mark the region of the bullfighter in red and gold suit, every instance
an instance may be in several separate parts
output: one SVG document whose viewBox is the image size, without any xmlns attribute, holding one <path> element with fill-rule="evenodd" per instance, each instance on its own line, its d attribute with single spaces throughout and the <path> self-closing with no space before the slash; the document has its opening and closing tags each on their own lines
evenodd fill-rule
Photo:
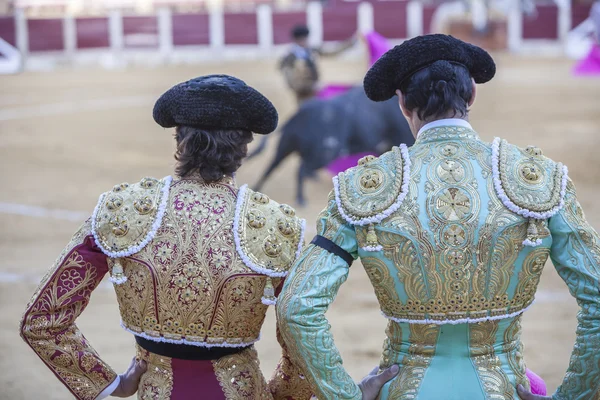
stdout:
<svg viewBox="0 0 600 400">
<path fill-rule="evenodd" d="M 82 225 L 43 280 L 26 309 L 21 325 L 21 336 L 76 398 L 83 400 L 101 399 L 107 396 L 127 397 L 138 391 L 138 399 L 309 399 L 312 393 L 299 370 L 291 363 L 284 346 L 281 361 L 268 383 L 261 373 L 254 344 L 258 339 L 267 308 L 276 302 L 276 291 L 300 251 L 303 241 L 304 221 L 297 217 L 293 208 L 275 202 L 265 195 L 235 184 L 234 173 L 240 166 L 253 133 L 268 134 L 277 126 L 277 111 L 265 97 L 236 78 L 218 75 L 197 78 L 177 85 L 165 93 L 155 104 L 154 118 L 162 127 L 176 127 L 177 159 L 176 178 L 145 178 L 134 184 L 123 183 L 102 194 L 92 216 Z M 131 374 L 118 375 L 99 357 L 74 322 L 87 306 L 91 294 L 106 274 L 114 285 L 120 309 L 123 328 L 134 335 L 137 343 L 136 368 L 144 369 L 130 382 Z"/>
</svg>

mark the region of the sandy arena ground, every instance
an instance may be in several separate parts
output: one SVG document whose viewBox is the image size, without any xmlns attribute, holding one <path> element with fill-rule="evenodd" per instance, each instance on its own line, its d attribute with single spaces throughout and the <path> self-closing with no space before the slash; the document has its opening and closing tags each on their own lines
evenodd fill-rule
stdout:
<svg viewBox="0 0 600 400">
<path fill-rule="evenodd" d="M 293 110 L 294 102 L 276 71 L 274 62 L 258 63 L 176 67 L 153 69 L 133 68 L 121 71 L 85 70 L 33 73 L 0 77 L 0 323 L 0 399 L 60 399 L 71 398 L 66 390 L 18 336 L 17 327 L 26 303 L 39 280 L 85 217 L 91 212 L 100 193 L 123 181 L 134 182 L 147 175 L 161 177 L 172 173 L 172 134 L 155 125 L 151 116 L 153 101 L 172 84 L 202 74 L 221 72 L 237 75 L 262 91 L 275 102 L 284 121 Z M 556 59 L 527 59 L 499 55 L 499 76 L 491 83 L 481 87 L 471 118 L 474 126 L 487 141 L 499 135 L 519 145 L 537 144 L 550 156 L 567 164 L 578 188 L 580 199 L 591 223 L 600 228 L 600 203 L 594 200 L 600 185 L 597 151 L 600 143 L 600 79 L 575 79 L 570 76 L 571 61 Z M 550 263 L 544 273 L 536 303 L 524 318 L 524 339 L 527 365 L 545 379 L 552 392 L 559 384 L 566 369 L 575 335 L 577 306 Z M 357 380 L 377 364 L 384 335 L 385 319 L 380 315 L 373 291 L 360 264 L 356 263 L 328 316 L 348 370 Z M 79 326 L 105 360 L 119 372 L 126 367 L 134 353 L 133 338 L 121 329 L 115 296 L 110 285 L 105 282 L 94 294 L 87 310 L 78 321 Z M 279 201 L 294 204 L 296 159 L 289 159 L 263 189 Z M 309 205 L 299 212 L 310 221 L 306 238 L 314 236 L 314 220 L 331 188 L 330 178 L 323 171 L 319 181 L 308 181 Z M 358 82 L 367 68 L 362 62 L 326 61 L 324 65 L 324 82 Z M 258 346 L 265 375 L 270 375 L 280 351 L 275 339 L 274 316 L 271 310 Z M 277 140 L 271 140 L 268 156 L 247 163 L 240 171 L 238 182 L 254 183 L 268 161 Z M 60 213 L 43 213 L 44 209 L 71 211 Z M 41 207 L 22 209 L 18 205 Z"/>
</svg>

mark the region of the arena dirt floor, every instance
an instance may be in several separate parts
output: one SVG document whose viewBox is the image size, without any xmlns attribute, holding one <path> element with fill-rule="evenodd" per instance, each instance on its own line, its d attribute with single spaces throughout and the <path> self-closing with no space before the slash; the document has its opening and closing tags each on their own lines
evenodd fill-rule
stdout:
<svg viewBox="0 0 600 400">
<path fill-rule="evenodd" d="M 40 279 L 81 222 L 90 214 L 100 193 L 123 181 L 134 182 L 145 176 L 161 177 L 172 173 L 173 133 L 156 126 L 151 117 L 153 101 L 171 85 L 198 75 L 221 72 L 239 76 L 263 92 L 276 103 L 284 121 L 294 109 L 294 101 L 286 90 L 273 62 L 167 67 L 156 69 L 131 68 L 117 71 L 91 70 L 65 70 L 0 77 L 0 330 L 0 399 L 70 399 L 66 390 L 18 336 L 18 324 L 25 306 Z M 494 136 L 501 136 L 519 145 L 535 144 L 543 148 L 545 154 L 568 165 L 590 222 L 600 229 L 600 202 L 596 201 L 600 187 L 598 151 L 600 147 L 600 79 L 576 79 L 570 76 L 571 61 L 551 58 L 537 59 L 498 55 L 499 73 L 492 83 L 480 87 L 477 101 L 472 111 L 471 121 L 484 139 L 491 141 Z M 544 273 L 535 305 L 524 317 L 524 338 L 527 365 L 545 379 L 552 392 L 559 384 L 566 369 L 575 335 L 577 305 L 550 263 Z M 356 263 L 328 314 L 338 347 L 352 376 L 358 379 L 377 365 L 384 335 L 385 319 L 380 315 L 373 291 L 360 264 Z M 105 360 L 118 371 L 125 369 L 134 353 L 133 338 L 119 327 L 119 316 L 114 292 L 107 282 L 97 289 L 88 308 L 78 321 L 79 326 Z M 315 234 L 314 221 L 332 187 L 330 177 L 323 171 L 318 180 L 307 182 L 309 206 L 298 211 L 309 220 L 307 238 Z M 296 159 L 290 159 L 265 186 L 264 191 L 281 202 L 294 203 Z M 325 82 L 359 82 L 367 68 L 363 62 L 328 60 L 323 63 Z M 280 349 L 275 339 L 274 315 L 271 309 L 258 347 L 265 375 L 270 375 L 279 356 Z M 268 162 L 276 141 L 274 137 L 265 156 L 245 163 L 238 176 L 239 183 L 253 183 Z"/>
</svg>

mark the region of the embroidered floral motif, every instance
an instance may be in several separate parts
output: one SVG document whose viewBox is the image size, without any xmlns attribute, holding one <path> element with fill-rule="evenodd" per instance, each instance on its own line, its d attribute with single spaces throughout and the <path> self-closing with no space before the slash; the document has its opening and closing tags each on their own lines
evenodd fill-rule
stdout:
<svg viewBox="0 0 600 400">
<path fill-rule="evenodd" d="M 256 350 L 252 347 L 234 355 L 226 356 L 213 361 L 213 368 L 227 400 L 272 400 L 272 396 L 261 372 L 257 355 Z"/>
<path fill-rule="evenodd" d="M 139 386 L 137 396 L 139 400 L 170 400 L 174 382 L 171 358 L 148 352 L 136 345 L 138 359 L 146 360 L 148 367 L 147 372 L 143 374 Z"/>
<path fill-rule="evenodd" d="M 115 287 L 121 311 L 123 326 L 132 333 L 156 341 L 211 347 L 215 346 L 244 347 L 257 341 L 267 307 L 260 302 L 267 279 L 246 267 L 236 252 L 232 229 L 235 212 L 235 192 L 231 187 L 219 184 L 207 185 L 188 180 L 173 183 L 163 221 L 154 238 L 144 249 L 132 256 L 121 259 L 124 272 L 131 279 Z"/>
<path fill-rule="evenodd" d="M 28 305 L 21 323 L 21 335 L 34 351 L 79 400 L 93 400 L 116 378 L 116 374 L 100 358 L 75 325 L 75 320 L 83 311 L 87 305 L 91 293 L 109 269 L 106 263 L 98 262 L 92 264 L 86 257 L 93 240 L 89 219 L 75 235 L 41 283 Z"/>
</svg>

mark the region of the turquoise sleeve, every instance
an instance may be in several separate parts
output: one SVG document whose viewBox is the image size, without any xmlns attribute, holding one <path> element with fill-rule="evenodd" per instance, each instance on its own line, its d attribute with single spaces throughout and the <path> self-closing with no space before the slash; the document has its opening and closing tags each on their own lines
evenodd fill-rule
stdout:
<svg viewBox="0 0 600 400">
<path fill-rule="evenodd" d="M 587 222 L 580 205 L 577 201 L 573 183 L 569 182 L 564 206 L 559 213 L 550 219 L 549 226 L 553 240 L 550 255 L 558 273 L 568 286 L 570 292 L 576 299 L 580 308 L 575 342 L 568 369 L 562 383 L 553 396 L 554 399 L 569 400 L 600 399 L 600 236 Z"/>
<path fill-rule="evenodd" d="M 340 287 L 346 280 L 350 266 L 340 257 L 311 244 L 306 248 L 287 278 L 281 294 L 278 299 L 277 314 L 282 335 L 292 357 L 302 368 L 317 398 L 322 399 L 362 399 L 361 390 L 345 370 L 343 366 L 341 357 L 335 345 L 325 313 L 335 298 Z M 329 239 L 356 258 L 357 254 L 357 243 L 354 228 L 346 223 L 339 214 L 333 196 L 330 196 L 329 206 L 320 214 L 317 223 L 317 233 Z"/>
</svg>

